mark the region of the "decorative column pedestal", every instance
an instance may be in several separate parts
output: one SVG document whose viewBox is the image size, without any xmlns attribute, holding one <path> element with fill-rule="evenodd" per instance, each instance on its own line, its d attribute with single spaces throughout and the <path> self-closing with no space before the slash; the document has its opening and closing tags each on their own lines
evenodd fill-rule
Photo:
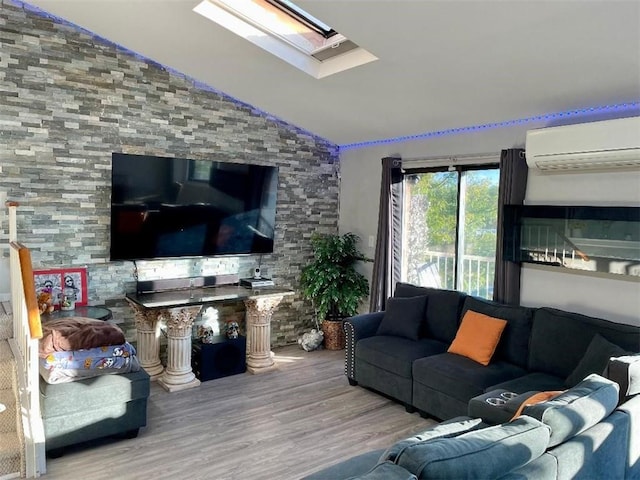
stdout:
<svg viewBox="0 0 640 480">
<path fill-rule="evenodd" d="M 271 321 L 273 312 L 285 296 L 294 295 L 292 290 L 275 287 L 251 290 L 235 285 L 221 285 L 221 286 L 148 292 L 142 291 L 125 295 L 134 312 L 138 334 L 137 354 L 141 365 L 157 383 L 170 392 L 174 392 L 199 386 L 200 382 L 191 369 L 192 339 L 192 326 L 203 305 L 235 299 L 244 301 L 246 309 L 247 349 L 247 370 L 254 374 L 272 370 L 276 367 L 271 347 Z M 160 344 L 160 322 L 167 323 L 168 355 L 166 369 L 163 369 L 159 356 Z"/>
<path fill-rule="evenodd" d="M 166 369 L 158 379 L 158 383 L 169 392 L 179 391 L 199 386 L 200 382 L 192 371 L 191 358 L 192 344 L 191 340 L 193 323 L 202 306 L 196 306 L 162 309 L 156 312 L 166 320 L 168 343 L 168 356 Z"/>
<path fill-rule="evenodd" d="M 158 316 L 154 310 L 149 310 L 144 308 L 127 298 L 127 300 L 134 312 L 137 334 L 137 355 L 140 365 L 149 375 L 152 381 L 157 380 L 162 373 L 164 369 L 159 357 L 160 347 L 160 324 Z"/>
<path fill-rule="evenodd" d="M 247 371 L 254 374 L 270 371 L 276 368 L 273 351 L 271 353 L 271 319 L 274 311 L 286 293 L 279 293 L 267 295 L 253 296 L 244 300 L 246 311 L 247 345 Z"/>
</svg>

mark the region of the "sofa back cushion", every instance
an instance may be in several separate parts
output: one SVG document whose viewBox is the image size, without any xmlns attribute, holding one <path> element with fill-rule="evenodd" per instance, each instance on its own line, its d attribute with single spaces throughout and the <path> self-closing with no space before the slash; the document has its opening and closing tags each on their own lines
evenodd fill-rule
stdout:
<svg viewBox="0 0 640 480">
<path fill-rule="evenodd" d="M 462 313 L 462 318 L 468 310 L 478 312 L 491 317 L 502 319 L 507 321 L 507 326 L 503 332 L 499 343 L 493 358 L 514 364 L 523 368 L 527 368 L 527 363 L 532 320 L 534 309 L 526 307 L 503 305 L 499 303 L 470 296 L 467 296 L 464 302 Z"/>
<path fill-rule="evenodd" d="M 412 474 L 405 469 L 390 462 L 384 462 L 376 465 L 366 473 L 354 477 L 350 477 L 346 480 L 416 480 L 416 476 Z M 322 477 L 325 478 L 332 478 L 330 477 Z"/>
<path fill-rule="evenodd" d="M 397 282 L 396 287 L 394 293 L 394 297 L 412 297 L 428 295 L 432 291 L 436 289 L 428 287 L 423 287 L 407 283 L 401 282 Z"/>
<path fill-rule="evenodd" d="M 570 439 L 576 435 L 590 428 L 611 414 L 617 405 L 619 388 L 617 384 L 596 374 L 592 374 L 574 387 L 548 401 L 527 406 L 523 410 L 523 414 L 535 418 L 551 428 L 550 448 L 560 444 Z"/>
<path fill-rule="evenodd" d="M 588 316 L 545 307 L 535 310 L 532 325 L 528 367 L 529 371 L 538 371 L 554 375 L 566 379 L 574 370 L 583 357 L 594 336 L 598 333 L 607 340 L 630 352 L 638 352 L 640 345 L 640 328 L 635 326 L 616 323 L 601 319 Z"/>
<path fill-rule="evenodd" d="M 421 479 L 444 478 L 498 478 L 530 462 L 544 453 L 548 445 L 550 434 L 549 427 L 530 417 L 523 416 L 511 422 L 465 433 L 453 438 L 439 438 L 407 447 L 397 457 L 396 464 L 406 469 Z"/>
<path fill-rule="evenodd" d="M 403 337 L 412 340 L 419 340 L 420 331 L 424 320 L 428 296 L 417 296 L 416 297 L 398 298 L 392 297 L 387 300 L 384 315 L 375 335 L 387 335 Z"/>
<path fill-rule="evenodd" d="M 398 281 L 394 295 L 396 297 L 411 297 L 424 295 L 428 296 L 425 321 L 421 336 L 435 339 L 450 344 L 455 337 L 458 327 L 461 310 L 466 294 L 456 291 L 422 287 L 400 282 Z"/>
<path fill-rule="evenodd" d="M 584 355 L 577 366 L 565 380 L 566 387 L 572 387 L 576 385 L 584 379 L 590 374 L 595 373 L 605 375 L 610 358 L 625 356 L 628 352 L 616 345 L 608 341 L 599 334 L 595 334 Z"/>
<path fill-rule="evenodd" d="M 406 448 L 438 438 L 450 438 L 480 428 L 484 425 L 481 418 L 471 418 L 457 417 L 460 419 L 454 419 L 444 422 L 406 439 L 397 442 L 385 451 L 379 460 L 380 462 L 389 461 L 395 462 L 399 456 Z"/>
</svg>

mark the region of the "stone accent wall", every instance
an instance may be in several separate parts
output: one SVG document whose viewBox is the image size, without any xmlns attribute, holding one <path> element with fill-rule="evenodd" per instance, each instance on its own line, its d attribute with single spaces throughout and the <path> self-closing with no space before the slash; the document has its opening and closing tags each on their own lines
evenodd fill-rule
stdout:
<svg viewBox="0 0 640 480">
<path fill-rule="evenodd" d="M 8 199 L 20 202 L 18 217 L 19 240 L 32 249 L 34 268 L 87 266 L 89 303 L 112 306 L 116 320 L 124 325 L 129 339 L 135 338 L 133 316 L 122 299 L 125 293 L 134 290 L 134 262 L 109 262 L 111 152 L 170 156 L 279 166 L 279 188 L 277 202 L 275 253 L 262 256 L 262 269 L 280 285 L 299 290 L 300 270 L 312 258 L 308 240 L 314 232 L 337 233 L 339 190 L 337 146 L 278 120 L 180 74 L 94 36 L 85 31 L 10 0 L 0 0 L 0 191 L 7 191 Z M 249 276 L 260 259 L 256 256 L 147 262 L 138 265 L 141 278 L 170 278 L 229 273 Z M 273 344 L 278 345 L 294 342 L 299 334 L 312 325 L 311 307 L 298 294 L 285 300 L 273 317 Z M 221 311 L 236 312 L 236 307 L 222 306 Z M 1 241 L 6 241 L 6 228 L 0 228 Z"/>
</svg>

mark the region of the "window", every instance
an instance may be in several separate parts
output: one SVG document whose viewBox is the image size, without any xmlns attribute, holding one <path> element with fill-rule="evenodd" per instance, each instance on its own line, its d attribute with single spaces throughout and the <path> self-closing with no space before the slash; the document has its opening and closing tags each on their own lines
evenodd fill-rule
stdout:
<svg viewBox="0 0 640 480">
<path fill-rule="evenodd" d="M 266 0 L 266 2 L 270 3 L 289 15 L 297 21 L 305 25 L 325 38 L 329 38 L 338 34 L 335 30 L 321 21 L 314 17 L 292 2 L 287 0 Z"/>
<path fill-rule="evenodd" d="M 463 291 L 469 294 L 491 299 L 493 295 L 497 222 L 499 171 L 497 165 L 483 166 L 471 165 L 466 167 L 407 170 L 404 175 L 402 269 L 401 277 L 403 281 L 425 286 Z"/>
<path fill-rule="evenodd" d="M 363 49 L 329 26 L 288 0 L 204 0 L 192 10 L 218 24 L 316 78 L 320 78 L 376 60 L 375 56 Z"/>
</svg>

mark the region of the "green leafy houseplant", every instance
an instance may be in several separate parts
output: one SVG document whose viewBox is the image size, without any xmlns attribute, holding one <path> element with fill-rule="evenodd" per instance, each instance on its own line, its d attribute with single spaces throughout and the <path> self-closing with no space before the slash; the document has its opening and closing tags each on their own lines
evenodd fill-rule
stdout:
<svg viewBox="0 0 640 480">
<path fill-rule="evenodd" d="M 367 279 L 354 269 L 357 261 L 369 261 L 358 251 L 357 244 L 359 237 L 351 232 L 343 235 L 326 234 L 322 235 L 314 235 L 311 240 L 314 256 L 313 261 L 302 270 L 301 281 L 302 293 L 304 297 L 312 301 L 317 313 L 317 319 L 321 322 L 326 319 L 333 320 L 340 320 L 356 314 L 360 303 L 369 293 L 369 285 Z"/>
</svg>

